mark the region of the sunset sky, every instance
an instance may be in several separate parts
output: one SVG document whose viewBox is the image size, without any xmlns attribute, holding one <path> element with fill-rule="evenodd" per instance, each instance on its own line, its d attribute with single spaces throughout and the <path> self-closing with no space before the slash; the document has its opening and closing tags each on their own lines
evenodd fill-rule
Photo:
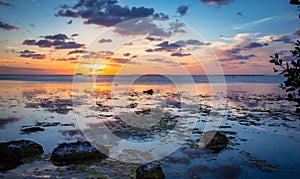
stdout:
<svg viewBox="0 0 300 179">
<path fill-rule="evenodd" d="M 221 73 L 219 68 L 213 66 L 220 62 L 222 72 L 226 74 L 273 74 L 272 67 L 269 62 L 269 56 L 277 52 L 286 61 L 291 60 L 290 51 L 300 35 L 299 7 L 289 4 L 289 0 L 265 0 L 261 1 L 245 0 L 139 0 L 66 0 L 62 1 L 42 0 L 0 0 L 0 74 L 72 74 L 76 73 L 99 74 L 139 74 L 143 73 L 190 74 Z"/>
</svg>

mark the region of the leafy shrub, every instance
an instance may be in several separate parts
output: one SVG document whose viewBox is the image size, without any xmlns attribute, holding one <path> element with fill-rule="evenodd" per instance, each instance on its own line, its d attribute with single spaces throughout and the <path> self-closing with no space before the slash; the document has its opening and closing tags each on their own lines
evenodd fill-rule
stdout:
<svg viewBox="0 0 300 179">
<path fill-rule="evenodd" d="M 291 52 L 294 58 L 294 60 L 287 62 L 284 63 L 277 53 L 273 56 L 270 56 L 271 60 L 269 62 L 275 65 L 273 68 L 274 72 L 284 76 L 285 77 L 285 81 L 281 84 L 280 83 L 280 87 L 288 93 L 288 99 L 289 101 L 293 101 L 297 103 L 296 107 L 297 107 L 296 111 L 300 113 L 300 41 L 298 40 L 297 40 L 295 48 Z M 274 68 L 276 67 L 280 67 L 278 68 Z"/>
</svg>

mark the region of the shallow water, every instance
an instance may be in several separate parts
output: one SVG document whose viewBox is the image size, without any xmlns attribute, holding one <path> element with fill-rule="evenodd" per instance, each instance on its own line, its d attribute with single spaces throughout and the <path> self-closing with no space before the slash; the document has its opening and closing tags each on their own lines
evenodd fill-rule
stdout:
<svg viewBox="0 0 300 179">
<path fill-rule="evenodd" d="M 170 84 L 158 85 L 148 85 L 136 84 L 130 87 L 124 85 L 112 86 L 100 84 L 91 87 L 85 83 L 79 88 L 69 83 L 36 83 L 13 81 L 1 81 L 0 100 L 0 141 L 6 141 L 24 139 L 28 139 L 38 142 L 44 147 L 45 153 L 39 160 L 23 164 L 15 169 L 0 174 L 0 176 L 10 177 L 19 176 L 31 178 L 39 175 L 52 178 L 57 176 L 78 178 L 93 176 L 123 178 L 134 177 L 137 164 L 121 162 L 111 158 L 94 163 L 61 167 L 54 166 L 49 159 L 52 150 L 60 143 L 85 139 L 84 133 L 88 139 L 87 131 L 97 129 L 99 133 L 99 125 L 105 123 L 114 134 L 127 141 L 138 143 L 145 143 L 163 138 L 168 135 L 181 140 L 177 133 L 169 132 L 174 129 L 172 123 L 168 123 L 163 127 L 155 127 L 157 114 L 161 120 L 166 115 L 173 116 L 172 120 L 176 122 L 185 119 L 189 119 L 175 130 L 183 132 L 191 128 L 188 122 L 195 122 L 196 130 L 192 131 L 188 141 L 179 143 L 171 154 L 159 159 L 164 172 L 167 178 L 247 178 L 276 178 L 289 177 L 296 178 L 300 176 L 300 126 L 299 117 L 294 114 L 294 104 L 285 100 L 282 91 L 274 84 L 252 84 L 242 83 L 222 85 L 197 84 L 195 85 L 183 84 L 175 86 Z M 222 131 L 230 140 L 228 147 L 216 154 L 203 149 L 195 141 L 201 135 L 206 126 Z M 140 118 L 132 118 L 132 114 L 154 118 L 150 122 L 151 130 L 138 130 L 145 123 L 139 123 Z M 46 130 L 33 133 L 21 133 L 22 127 L 35 126 L 41 126 Z M 141 92 L 153 88 L 154 94 L 150 96 Z M 131 125 L 123 125 L 116 116 L 126 121 Z M 148 109 L 152 109 L 150 114 L 143 114 Z M 127 155 L 128 162 L 135 159 Z M 209 120 L 210 115 L 219 120 Z M 172 143 L 166 140 L 166 145 Z"/>
</svg>

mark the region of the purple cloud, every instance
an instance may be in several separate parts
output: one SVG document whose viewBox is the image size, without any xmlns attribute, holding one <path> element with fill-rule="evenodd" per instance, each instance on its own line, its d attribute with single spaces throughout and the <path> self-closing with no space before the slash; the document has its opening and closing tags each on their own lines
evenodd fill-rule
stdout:
<svg viewBox="0 0 300 179">
<path fill-rule="evenodd" d="M 66 36 L 68 35 L 62 34 L 57 34 L 55 35 L 51 35 L 41 36 L 44 37 L 45 39 L 58 40 L 64 41 L 70 39 Z"/>
<path fill-rule="evenodd" d="M 243 55 L 237 54 L 239 55 L 233 55 L 228 58 L 219 59 L 219 61 L 226 61 L 241 60 L 249 60 L 249 59 L 257 56 L 255 54 Z"/>
<path fill-rule="evenodd" d="M 38 40 L 40 41 L 33 40 L 29 40 L 27 39 L 23 41 L 23 45 L 35 45 L 42 48 L 48 48 L 53 47 L 56 49 L 71 49 L 82 48 L 86 45 L 82 44 L 81 44 L 71 41 L 66 41 L 71 39 L 66 35 L 64 34 L 55 34 L 57 35 L 52 35 L 40 36 L 45 39 Z"/>
<path fill-rule="evenodd" d="M 188 56 L 192 55 L 188 53 L 174 52 L 176 53 L 172 53 L 171 56 L 175 56 L 180 57 Z"/>
<path fill-rule="evenodd" d="M 24 53 L 19 56 L 25 58 L 40 59 L 45 59 L 46 57 L 46 55 L 44 54 L 31 53 L 27 53 L 27 54 Z"/>
<path fill-rule="evenodd" d="M 268 46 L 270 44 L 266 43 L 261 44 L 263 43 L 252 42 L 251 43 L 245 44 L 243 47 L 244 50 L 248 49 L 259 48 L 264 46 Z"/>
<path fill-rule="evenodd" d="M 278 38 L 272 40 L 272 41 L 277 42 L 282 42 L 287 44 L 291 44 L 295 43 L 291 40 L 290 36 L 286 35 L 281 35 L 283 36 L 279 36 Z"/>
<path fill-rule="evenodd" d="M 5 30 L 20 30 L 20 28 L 9 24 L 4 22 L 0 21 L 0 28 L 1 28 Z"/>
<path fill-rule="evenodd" d="M 25 45 L 35 45 L 36 44 L 36 40 L 31 40 L 25 39 L 27 40 L 24 40 L 22 44 Z"/>
<path fill-rule="evenodd" d="M 73 49 L 85 47 L 84 46 L 83 44 L 79 44 L 75 42 L 65 42 L 59 45 L 55 46 L 55 49 Z"/>
<path fill-rule="evenodd" d="M 176 11 L 176 12 L 180 14 L 180 16 L 182 16 L 186 15 L 186 14 L 188 10 L 188 6 L 182 5 L 183 6 L 179 6 Z"/>
<path fill-rule="evenodd" d="M 75 54 L 87 53 L 89 51 L 83 50 L 73 50 L 75 51 L 70 51 L 68 54 L 68 55 Z"/>
<path fill-rule="evenodd" d="M 3 1 L 5 0 L 0 0 L 0 5 L 7 6 L 12 6 L 12 4 L 8 2 Z"/>
<path fill-rule="evenodd" d="M 36 42 L 35 46 L 36 45 L 42 48 L 50 47 L 54 44 L 50 41 L 48 40 L 40 40 L 37 42 Z M 24 45 L 24 42 L 23 43 Z"/>
<path fill-rule="evenodd" d="M 205 42 L 200 42 L 199 40 L 195 39 L 191 39 L 187 40 L 180 40 L 176 42 L 175 43 L 183 47 L 187 45 L 202 46 L 206 46 L 211 45 L 211 43 Z"/>
<path fill-rule="evenodd" d="M 131 19 L 146 17 L 152 16 L 157 15 L 155 16 L 160 16 L 159 14 L 155 14 L 153 8 L 139 7 L 134 7 L 130 8 L 126 6 L 119 5 L 117 0 L 99 0 L 87 1 L 80 0 L 73 6 L 69 5 L 65 5 L 61 6 L 61 9 L 54 15 L 56 16 L 76 18 L 81 18 L 85 20 L 83 24 L 94 24 L 108 27 Z"/>
<path fill-rule="evenodd" d="M 74 61 L 78 60 L 78 59 L 74 57 L 69 57 L 71 58 L 62 58 L 54 59 L 52 60 L 61 61 Z"/>
<path fill-rule="evenodd" d="M 101 39 L 97 42 L 100 43 L 109 43 L 113 41 L 110 39 Z"/>
<path fill-rule="evenodd" d="M 22 54 L 27 53 L 37 53 L 35 51 L 31 51 L 26 49 L 27 50 L 25 50 L 18 52 Z"/>
</svg>

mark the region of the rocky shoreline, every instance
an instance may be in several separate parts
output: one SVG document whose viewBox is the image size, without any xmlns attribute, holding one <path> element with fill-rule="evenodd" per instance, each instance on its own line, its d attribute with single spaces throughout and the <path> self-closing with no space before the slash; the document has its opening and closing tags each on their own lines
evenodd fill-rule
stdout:
<svg viewBox="0 0 300 179">
<path fill-rule="evenodd" d="M 51 154 L 50 161 L 56 166 L 66 166 L 74 164 L 78 164 L 98 162 L 102 160 L 107 158 L 109 151 L 108 149 L 104 149 L 106 150 L 105 154 L 100 153 L 104 151 L 102 148 L 101 152 L 94 147 L 90 142 L 86 141 L 78 141 L 76 142 L 62 143 L 55 147 Z M 5 172 L 14 169 L 23 164 L 26 158 L 36 156 L 42 155 L 44 152 L 43 147 L 39 144 L 35 142 L 28 140 L 20 140 L 14 141 L 4 142 L 0 143 L 0 154 L 1 158 L 0 163 L 0 171 Z M 203 133 L 203 137 L 204 143 L 206 142 L 205 150 L 209 150 L 213 152 L 219 152 L 225 148 L 226 148 L 228 141 L 229 141 L 226 136 L 218 131 L 208 131 Z M 156 162 L 149 162 L 151 163 L 141 164 L 136 170 L 136 178 L 139 179 L 149 178 L 156 179 L 160 179 L 165 177 L 162 167 Z M 199 139 L 196 141 L 200 141 L 200 137 Z"/>
</svg>

